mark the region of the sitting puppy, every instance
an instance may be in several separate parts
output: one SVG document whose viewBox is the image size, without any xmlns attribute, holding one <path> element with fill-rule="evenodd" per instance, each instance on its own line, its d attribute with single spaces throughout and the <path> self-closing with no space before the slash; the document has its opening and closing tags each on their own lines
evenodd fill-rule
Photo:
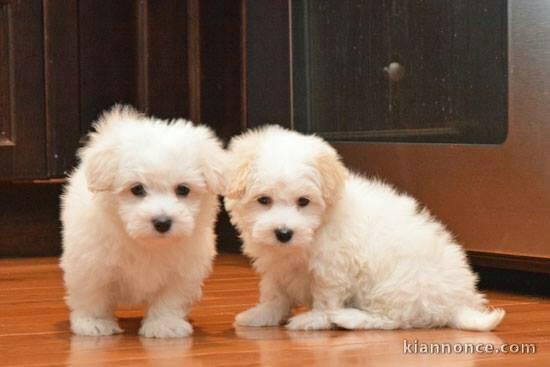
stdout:
<svg viewBox="0 0 550 367">
<path fill-rule="evenodd" d="M 225 204 L 242 237 L 244 252 L 253 259 L 254 267 L 262 276 L 260 287 L 260 304 L 236 316 L 236 325 L 255 326 L 277 325 L 287 320 L 293 307 L 302 304 L 310 306 L 311 311 L 292 317 L 286 327 L 296 330 L 326 329 L 336 326 L 348 329 L 379 329 L 449 327 L 472 330 L 490 330 L 496 327 L 504 316 L 504 310 L 487 310 L 485 298 L 475 290 L 477 279 L 468 265 L 463 249 L 455 242 L 447 230 L 412 198 L 398 192 L 386 184 L 351 173 L 344 167 L 334 149 L 317 136 L 306 136 L 274 126 L 270 126 L 246 133 L 233 139 L 229 147 L 233 162 L 228 181 Z"/>
<path fill-rule="evenodd" d="M 138 334 L 147 337 L 183 337 L 192 333 L 192 326 L 184 319 L 194 302 L 200 297 L 203 280 L 210 270 L 215 251 L 214 224 L 218 210 L 217 193 L 221 192 L 226 154 L 220 143 L 209 129 L 184 120 L 164 121 L 144 117 L 129 107 L 115 106 L 111 111 L 104 113 L 95 126 L 96 132 L 91 134 L 88 144 L 79 153 L 82 162 L 71 175 L 62 198 L 63 250 L 61 261 L 67 293 L 66 300 L 71 312 L 70 319 L 72 332 L 82 335 L 108 335 L 122 332 L 114 315 L 117 304 L 147 304 L 147 311 Z"/>
</svg>

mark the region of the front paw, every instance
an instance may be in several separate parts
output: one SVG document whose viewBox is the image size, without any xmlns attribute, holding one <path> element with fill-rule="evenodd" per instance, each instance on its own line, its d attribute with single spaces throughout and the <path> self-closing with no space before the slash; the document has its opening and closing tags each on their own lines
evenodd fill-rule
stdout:
<svg viewBox="0 0 550 367">
<path fill-rule="evenodd" d="M 263 304 L 258 305 L 238 314 L 235 319 L 235 324 L 241 326 L 261 327 L 268 326 L 276 326 L 280 325 L 282 321 L 287 317 L 286 312 L 282 311 L 275 306 Z"/>
<path fill-rule="evenodd" d="M 332 328 L 332 324 L 330 321 L 327 313 L 319 311 L 312 311 L 300 314 L 291 318 L 286 326 L 287 329 L 294 330 L 323 330 Z"/>
<path fill-rule="evenodd" d="M 177 338 L 189 336 L 193 331 L 191 324 L 182 318 L 172 317 L 163 317 L 165 318 L 145 319 L 139 331 L 140 336 L 151 338 Z"/>
<path fill-rule="evenodd" d="M 118 325 L 116 320 L 112 319 L 105 319 L 88 316 L 84 316 L 80 315 L 76 316 L 71 314 L 71 329 L 74 333 L 78 335 L 91 336 L 104 336 L 122 333 L 123 331 Z"/>
</svg>

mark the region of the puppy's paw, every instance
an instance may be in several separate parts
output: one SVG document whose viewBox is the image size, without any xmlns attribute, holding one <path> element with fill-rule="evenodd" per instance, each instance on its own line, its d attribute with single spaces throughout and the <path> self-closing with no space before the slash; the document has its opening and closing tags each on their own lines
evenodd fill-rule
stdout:
<svg viewBox="0 0 550 367">
<path fill-rule="evenodd" d="M 286 325 L 287 329 L 294 330 L 323 330 L 332 328 L 332 324 L 327 313 L 320 311 L 310 311 L 293 317 L 290 319 L 288 324 Z"/>
<path fill-rule="evenodd" d="M 266 326 L 276 326 L 280 325 L 282 321 L 286 318 L 286 313 L 275 307 L 270 305 L 264 304 L 260 304 L 245 311 L 238 314 L 235 319 L 235 324 L 241 326 L 261 327 Z"/>
<path fill-rule="evenodd" d="M 104 319 L 87 316 L 76 316 L 72 315 L 71 318 L 71 329 L 74 333 L 78 335 L 93 336 L 104 336 L 122 333 L 123 331 L 118 325 L 115 319 Z"/>
<path fill-rule="evenodd" d="M 193 331 L 191 324 L 182 318 L 172 317 L 163 317 L 165 318 L 145 319 L 139 331 L 140 336 L 151 338 L 177 338 L 189 336 Z"/>
</svg>

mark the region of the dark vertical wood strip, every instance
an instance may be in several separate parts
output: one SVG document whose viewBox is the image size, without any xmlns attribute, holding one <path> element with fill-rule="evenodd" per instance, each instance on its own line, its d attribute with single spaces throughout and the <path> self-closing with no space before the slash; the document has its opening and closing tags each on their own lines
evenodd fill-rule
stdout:
<svg viewBox="0 0 550 367">
<path fill-rule="evenodd" d="M 241 132 L 241 66 L 242 62 L 241 45 L 241 0 L 229 0 L 221 2 L 217 0 L 200 0 L 200 41 L 201 53 L 200 57 L 201 65 L 201 122 L 210 125 L 222 139 L 227 141 L 231 136 Z"/>
<path fill-rule="evenodd" d="M 149 29 L 148 25 L 149 23 L 148 0 L 139 0 L 137 13 L 138 17 L 137 24 L 138 28 L 137 33 L 137 58 L 138 80 L 137 82 L 138 86 L 138 106 L 141 111 L 148 113 L 150 109 L 149 102 L 149 77 L 150 79 L 149 70 Z"/>
<path fill-rule="evenodd" d="M 69 0 L 44 0 L 44 48 L 45 56 L 44 71 L 45 75 L 46 125 L 47 143 L 46 147 L 47 155 L 48 173 L 50 177 L 61 176 L 72 167 L 80 135 L 79 120 L 79 93 L 78 56 L 78 11 L 76 2 Z"/>
<path fill-rule="evenodd" d="M 248 48 L 247 43 L 247 0 L 241 0 L 241 32 L 240 30 L 241 38 L 241 44 L 240 48 L 241 58 L 241 67 L 240 71 L 241 79 L 241 118 L 240 129 L 244 131 L 248 125 L 248 104 L 247 95 L 248 91 L 247 84 L 247 52 Z"/>
<path fill-rule="evenodd" d="M 199 0 L 187 0 L 188 12 L 187 16 L 188 22 L 188 64 L 189 86 L 190 119 L 196 123 L 200 122 L 201 98 L 201 70 L 200 47 L 200 5 Z"/>
<path fill-rule="evenodd" d="M 38 1 L 20 1 L 10 3 L 10 53 L 12 57 L 10 63 L 10 88 L 12 88 L 12 133 L 15 143 L 11 159 L 13 166 L 10 173 L 5 174 L 0 167 L 0 175 L 15 178 L 37 178 L 46 176 L 45 125 L 44 98 L 42 3 Z M 4 157 L 0 156 L 0 163 Z"/>
<path fill-rule="evenodd" d="M 268 123 L 276 123 L 289 127 L 291 120 L 290 43 L 289 16 L 290 12 L 288 0 L 247 0 L 247 7 L 246 42 L 247 48 L 246 63 L 247 95 L 247 127 L 253 127 Z"/>
<path fill-rule="evenodd" d="M 10 4 L 4 4 L 5 15 L 3 21 L 3 28 L 2 32 L 5 43 L 4 47 L 6 54 L 5 64 L 3 68 L 5 71 L 5 80 L 2 81 L 1 87 L 5 91 L 7 107 L 5 111 L 0 112 L 4 114 L 5 118 L 4 134 L 0 140 L 0 179 L 9 179 L 13 176 L 14 172 L 15 136 L 15 80 L 13 71 L 14 69 L 13 22 L 13 12 Z"/>
<path fill-rule="evenodd" d="M 89 0 L 78 0 L 79 18 L 80 84 L 81 121 L 82 131 L 88 131 L 91 122 L 97 118 L 100 112 L 116 103 L 126 103 L 138 106 L 137 30 L 137 4 L 135 0 L 107 0 L 103 1 Z"/>
<path fill-rule="evenodd" d="M 147 16 L 146 33 L 147 61 L 146 65 L 148 79 L 146 87 L 148 102 L 148 109 L 151 114 L 162 118 L 189 117 L 189 107 L 188 50 L 188 7 L 186 1 L 167 0 L 165 1 L 147 1 Z"/>
<path fill-rule="evenodd" d="M 0 4 L 0 146 L 7 145 L 13 145 L 11 134 L 12 128 L 11 130 L 10 85 L 10 61 L 11 57 L 10 52 L 10 43 L 9 26 L 10 22 L 9 15 L 9 4 Z"/>
<path fill-rule="evenodd" d="M 8 67 L 8 74 L 9 104 L 9 119 L 10 117 L 9 128 L 11 133 L 10 135 L 13 145 L 15 145 L 15 138 L 16 134 L 15 123 L 16 122 L 15 115 L 15 87 L 14 64 L 15 50 L 13 38 L 14 31 L 13 22 L 13 11 L 11 6 L 8 6 L 8 14 L 7 19 L 9 23 L 7 28 L 8 30 L 8 52 L 9 56 Z M 12 160 L 9 162 L 13 164 Z"/>
</svg>

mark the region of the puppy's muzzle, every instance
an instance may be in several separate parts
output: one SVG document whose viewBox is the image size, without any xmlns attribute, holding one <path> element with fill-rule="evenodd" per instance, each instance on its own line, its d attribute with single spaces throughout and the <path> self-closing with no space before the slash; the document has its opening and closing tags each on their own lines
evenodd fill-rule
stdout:
<svg viewBox="0 0 550 367">
<path fill-rule="evenodd" d="M 282 243 L 286 243 L 290 241 L 293 235 L 293 231 L 292 230 L 285 227 L 283 227 L 275 229 L 275 235 L 278 241 Z"/>
<path fill-rule="evenodd" d="M 157 217 L 152 219 L 152 222 L 154 227 L 157 232 L 161 233 L 165 233 L 169 231 L 172 225 L 172 221 L 170 217 L 160 216 L 162 217 Z"/>
</svg>

